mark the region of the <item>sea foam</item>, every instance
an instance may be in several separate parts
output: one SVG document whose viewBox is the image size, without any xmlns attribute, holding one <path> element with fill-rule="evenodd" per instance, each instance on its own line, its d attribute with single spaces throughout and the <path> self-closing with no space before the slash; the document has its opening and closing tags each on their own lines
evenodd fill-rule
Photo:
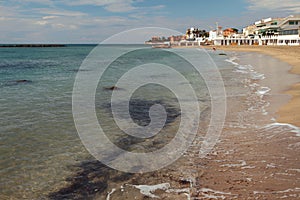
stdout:
<svg viewBox="0 0 300 200">
<path fill-rule="evenodd" d="M 300 128 L 296 126 L 286 123 L 271 123 L 273 124 L 269 124 L 264 127 L 263 128 L 267 130 L 271 130 L 275 132 L 289 131 L 290 132 L 296 133 L 296 136 L 300 137 Z"/>
<path fill-rule="evenodd" d="M 225 59 L 225 61 L 230 63 L 234 65 L 240 65 L 236 62 L 233 62 L 238 59 L 238 58 L 234 56 L 235 57 L 231 57 L 227 59 Z"/>
</svg>

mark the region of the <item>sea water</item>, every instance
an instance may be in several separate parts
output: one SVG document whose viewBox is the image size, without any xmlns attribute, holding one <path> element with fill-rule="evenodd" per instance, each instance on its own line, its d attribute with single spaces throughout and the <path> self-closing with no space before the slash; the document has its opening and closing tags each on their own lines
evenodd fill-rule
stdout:
<svg viewBox="0 0 300 200">
<path fill-rule="evenodd" d="M 71 46 L 60 48 L 4 48 L 0 49 L 0 98 L 1 104 L 0 113 L 1 155 L 1 195 L 5 198 L 36 198 L 46 196 L 50 188 L 59 184 L 66 173 L 69 164 L 73 163 L 84 151 L 77 136 L 72 117 L 71 106 L 71 97 L 73 84 L 75 75 L 82 61 L 94 46 Z"/>
<path fill-rule="evenodd" d="M 84 73 L 84 70 L 80 70 L 80 66 L 86 57 L 94 47 L 90 45 L 71 45 L 66 47 L 56 48 L 0 48 L 0 100 L 1 104 L 0 112 L 1 156 L 1 198 L 26 198 L 30 199 L 41 198 L 56 198 L 52 194 L 68 185 L 68 177 L 76 178 L 76 174 L 80 169 L 82 163 L 96 160 L 86 151 L 82 144 L 75 128 L 72 113 L 72 94 L 74 81 L 77 73 Z M 136 140 L 121 133 L 112 121 L 109 98 L 110 91 L 105 87 L 112 87 L 127 67 L 131 67 L 132 61 L 137 65 L 153 61 L 159 61 L 166 65 L 172 65 L 184 75 L 191 81 L 203 108 L 209 106 L 208 92 L 204 82 L 188 63 L 171 53 L 161 50 L 157 50 L 147 47 L 145 51 L 140 51 L 135 54 L 116 60 L 99 84 L 96 95 L 96 108 L 99 112 L 97 114 L 104 129 L 115 143 L 127 150 L 148 152 L 153 148 L 153 142 Z M 162 104 L 168 113 L 166 123 L 169 128 L 165 130 L 164 136 L 156 137 L 154 148 L 160 148 L 172 138 L 172 130 L 179 126 L 175 122 L 180 116 L 180 108 L 175 96 L 171 91 L 158 85 L 150 84 L 148 86 L 140 88 L 133 96 L 130 107 L 133 120 L 140 125 L 147 125 L 150 119 L 148 113 L 149 107 L 154 104 Z M 108 52 L 138 49 L 145 46 L 120 46 L 115 45 L 105 47 Z M 159 74 L 167 79 L 173 79 L 167 74 Z M 208 56 L 199 51 L 199 56 Z M 67 193 L 75 192 L 70 189 Z M 174 84 L 185 84 L 177 83 L 174 79 Z M 156 77 L 152 77 L 154 81 Z"/>
</svg>

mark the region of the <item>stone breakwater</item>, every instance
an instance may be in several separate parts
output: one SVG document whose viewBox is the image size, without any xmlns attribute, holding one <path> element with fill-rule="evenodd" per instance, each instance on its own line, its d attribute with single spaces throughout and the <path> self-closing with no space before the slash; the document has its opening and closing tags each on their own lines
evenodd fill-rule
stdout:
<svg viewBox="0 0 300 200">
<path fill-rule="evenodd" d="M 66 47 L 66 45 L 62 44 L 6 44 L 4 45 L 0 45 L 0 48 L 13 47 Z"/>
</svg>

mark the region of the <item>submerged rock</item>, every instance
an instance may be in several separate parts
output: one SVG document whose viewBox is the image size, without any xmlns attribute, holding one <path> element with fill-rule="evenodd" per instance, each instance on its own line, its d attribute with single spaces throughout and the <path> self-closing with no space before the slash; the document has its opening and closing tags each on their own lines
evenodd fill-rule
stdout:
<svg viewBox="0 0 300 200">
<path fill-rule="evenodd" d="M 105 87 L 102 89 L 107 90 L 122 90 L 122 89 L 116 86 L 112 86 L 110 87 Z"/>
<path fill-rule="evenodd" d="M 13 80 L 7 81 L 2 84 L 0 82 L 0 87 L 4 87 L 15 86 L 21 84 L 25 84 L 32 83 L 32 81 L 30 80 L 25 79 L 22 79 L 18 80 Z"/>
<path fill-rule="evenodd" d="M 32 81 L 24 79 L 20 80 L 17 80 L 14 82 L 19 83 L 27 83 L 32 82 Z"/>
</svg>

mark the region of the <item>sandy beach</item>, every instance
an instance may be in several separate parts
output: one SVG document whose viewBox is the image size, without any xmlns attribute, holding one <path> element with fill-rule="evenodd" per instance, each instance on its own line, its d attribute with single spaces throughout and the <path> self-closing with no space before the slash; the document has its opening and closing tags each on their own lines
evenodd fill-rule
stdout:
<svg viewBox="0 0 300 200">
<path fill-rule="evenodd" d="M 269 55 L 281 60 L 287 63 L 292 66 L 290 73 L 299 74 L 300 76 L 300 47 L 298 46 L 240 46 L 215 46 L 218 50 L 231 51 L 255 52 Z M 277 121 L 283 123 L 288 123 L 293 124 L 300 127 L 300 111 L 299 113 L 300 107 L 300 78 L 299 82 L 295 84 L 290 86 L 290 88 L 286 91 L 283 92 L 292 96 L 290 101 L 278 110 L 278 117 Z M 280 81 L 284 81 L 283 77 L 282 80 L 278 80 L 280 85 Z"/>
<path fill-rule="evenodd" d="M 275 113 L 265 114 L 276 117 L 276 123 L 272 124 L 268 127 L 259 127 L 261 122 L 270 120 L 257 114 L 240 115 L 242 109 L 247 110 L 249 105 L 258 100 L 240 97 L 229 98 L 227 119 L 223 131 L 220 143 L 216 145 L 214 151 L 203 160 L 198 162 L 203 166 L 203 175 L 199 178 L 203 181 L 201 187 L 213 189 L 212 191 L 198 195 L 205 199 L 211 195 L 216 198 L 235 199 L 299 199 L 300 195 L 300 185 L 299 152 L 300 147 L 299 128 L 294 131 L 289 130 L 290 124 L 300 127 L 300 116 L 299 112 L 300 100 L 300 88 L 299 77 L 290 73 L 300 74 L 300 47 L 288 47 L 228 46 L 217 47 L 217 53 L 224 51 L 230 56 L 236 52 L 242 52 L 243 56 L 248 58 L 247 62 L 253 63 L 261 66 L 254 66 L 255 70 L 265 73 L 267 80 L 254 81 L 254 84 L 270 83 L 273 94 L 263 98 L 270 103 L 269 109 Z M 278 60 L 270 63 L 259 62 L 263 54 L 269 55 Z M 239 127 L 240 122 L 258 125 L 247 128 L 243 127 Z M 282 61 L 287 63 L 293 67 L 289 71 L 286 67 L 280 68 Z M 248 57 L 248 52 L 257 52 L 256 56 Z M 236 122 L 237 126 L 228 126 L 227 124 Z M 288 99 L 286 94 L 291 95 Z M 293 85 L 289 85 L 292 81 Z M 291 133 L 295 132 L 299 134 Z"/>
</svg>

